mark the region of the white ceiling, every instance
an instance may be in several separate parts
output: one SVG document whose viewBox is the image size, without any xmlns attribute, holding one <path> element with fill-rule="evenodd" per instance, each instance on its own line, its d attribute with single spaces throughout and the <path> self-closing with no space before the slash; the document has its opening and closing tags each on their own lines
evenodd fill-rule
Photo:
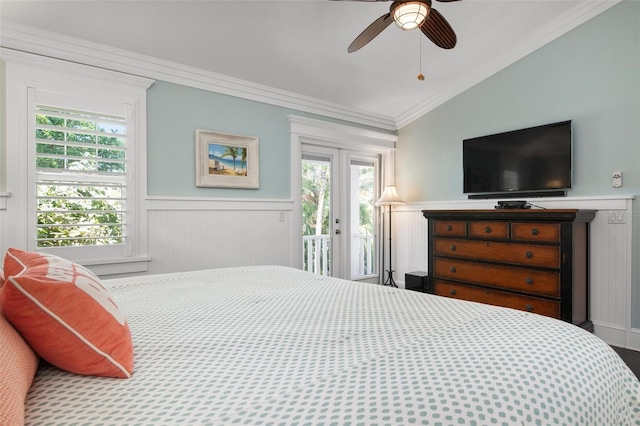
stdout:
<svg viewBox="0 0 640 426">
<path fill-rule="evenodd" d="M 390 2 L 331 1 L 327 0 L 251 1 L 146 1 L 96 0 L 74 1 L 2 1 L 0 5 L 0 23 L 6 31 L 0 31 L 0 44 L 15 48 L 16 41 L 2 35 L 12 28 L 26 26 L 51 38 L 50 32 L 79 39 L 77 44 L 95 49 L 95 43 L 140 54 L 145 60 L 160 59 L 162 64 L 201 70 L 290 94 L 388 120 L 398 126 L 408 122 L 615 4 L 618 0 L 466 0 L 448 3 L 434 1 L 433 6 L 446 18 L 458 35 L 458 44 L 453 50 L 443 50 L 434 45 L 418 31 L 404 32 L 392 24 L 369 44 L 355 53 L 347 54 L 347 45 L 373 21 L 389 11 Z M 419 82 L 420 56 L 425 80 Z"/>
</svg>

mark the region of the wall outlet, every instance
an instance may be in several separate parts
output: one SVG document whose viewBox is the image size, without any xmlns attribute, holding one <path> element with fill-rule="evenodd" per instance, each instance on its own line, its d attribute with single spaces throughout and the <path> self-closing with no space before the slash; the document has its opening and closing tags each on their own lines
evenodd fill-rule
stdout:
<svg viewBox="0 0 640 426">
<path fill-rule="evenodd" d="M 623 224 L 626 222 L 625 215 L 625 211 L 623 210 L 609 210 L 608 213 L 608 223 L 611 224 Z"/>
<path fill-rule="evenodd" d="M 622 187 L 622 172 L 620 171 L 614 171 L 612 174 L 612 179 L 613 179 L 612 183 L 613 187 L 617 188 Z"/>
</svg>

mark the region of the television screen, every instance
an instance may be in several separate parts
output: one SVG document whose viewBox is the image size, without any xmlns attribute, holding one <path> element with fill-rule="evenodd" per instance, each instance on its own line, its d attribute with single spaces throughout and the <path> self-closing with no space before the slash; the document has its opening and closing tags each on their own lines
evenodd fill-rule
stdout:
<svg viewBox="0 0 640 426">
<path fill-rule="evenodd" d="M 533 192 L 566 189 L 571 187 L 572 154 L 572 138 L 571 121 L 562 122 L 463 140 L 463 156 L 464 194 L 490 193 Z"/>
</svg>

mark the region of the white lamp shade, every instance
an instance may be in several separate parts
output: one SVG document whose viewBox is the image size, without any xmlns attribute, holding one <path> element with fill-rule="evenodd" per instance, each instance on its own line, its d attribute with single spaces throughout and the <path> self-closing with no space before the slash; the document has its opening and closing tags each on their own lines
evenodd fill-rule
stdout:
<svg viewBox="0 0 640 426">
<path fill-rule="evenodd" d="M 419 1 L 407 2 L 400 5 L 393 11 L 393 18 L 397 26 L 404 30 L 412 30 L 418 28 L 425 20 L 428 14 L 429 10 L 426 4 Z"/>
<path fill-rule="evenodd" d="M 399 205 L 405 205 L 404 201 L 400 198 L 394 185 L 390 185 L 385 188 L 381 197 L 376 201 L 376 206 Z"/>
</svg>

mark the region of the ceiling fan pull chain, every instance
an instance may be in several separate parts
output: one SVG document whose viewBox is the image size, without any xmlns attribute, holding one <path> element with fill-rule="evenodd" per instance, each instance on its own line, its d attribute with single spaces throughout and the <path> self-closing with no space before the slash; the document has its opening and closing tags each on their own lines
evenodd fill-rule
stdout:
<svg viewBox="0 0 640 426">
<path fill-rule="evenodd" d="M 420 33 L 419 34 L 419 73 L 417 77 L 418 80 L 423 81 L 425 78 L 423 74 L 422 73 L 422 37 Z"/>
</svg>

